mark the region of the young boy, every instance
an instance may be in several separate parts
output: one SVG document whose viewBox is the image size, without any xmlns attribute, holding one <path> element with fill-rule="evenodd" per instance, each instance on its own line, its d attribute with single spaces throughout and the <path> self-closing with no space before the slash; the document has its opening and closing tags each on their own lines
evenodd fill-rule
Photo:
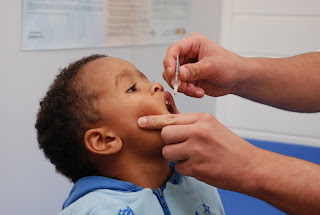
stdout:
<svg viewBox="0 0 320 215">
<path fill-rule="evenodd" d="M 130 63 L 124 60 L 103 55 L 92 55 L 75 62 L 62 70 L 41 102 L 36 124 L 39 145 L 49 160 L 56 166 L 56 170 L 64 175 L 75 183 L 68 198 L 65 202 L 61 214 L 131 214 L 182 214 L 225 214 L 217 189 L 193 178 L 184 176 L 174 171 L 174 165 L 169 163 L 162 155 L 163 142 L 160 135 L 160 131 L 146 130 L 140 129 L 137 124 L 139 117 L 147 115 L 179 113 L 170 93 L 164 91 L 162 86 L 158 83 L 152 83 L 138 70 Z"/>
</svg>

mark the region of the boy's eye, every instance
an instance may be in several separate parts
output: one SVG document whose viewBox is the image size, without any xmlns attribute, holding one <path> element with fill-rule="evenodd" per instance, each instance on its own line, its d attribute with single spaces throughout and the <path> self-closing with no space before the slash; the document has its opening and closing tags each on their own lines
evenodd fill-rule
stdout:
<svg viewBox="0 0 320 215">
<path fill-rule="evenodd" d="M 137 91 L 136 90 L 136 84 L 135 84 L 127 90 L 128 93 L 133 92 Z"/>
</svg>

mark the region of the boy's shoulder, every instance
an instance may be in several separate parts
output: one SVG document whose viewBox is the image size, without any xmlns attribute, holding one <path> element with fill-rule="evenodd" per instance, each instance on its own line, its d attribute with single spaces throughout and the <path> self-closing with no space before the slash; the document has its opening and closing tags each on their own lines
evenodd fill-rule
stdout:
<svg viewBox="0 0 320 215">
<path fill-rule="evenodd" d="M 89 212 L 95 214 L 151 214 L 163 214 L 164 208 L 168 208 L 171 214 L 194 214 L 206 211 L 212 214 L 224 214 L 220 198 L 216 188 L 199 181 L 191 177 L 182 176 L 175 171 L 172 176 L 164 186 L 154 191 L 148 188 L 142 188 L 130 183 L 103 177 L 87 177 L 76 183 L 70 194 L 68 204 L 68 198 L 65 204 L 65 208 L 60 215 L 73 214 L 86 214 Z M 78 200 L 74 198 L 79 197 Z"/>
<path fill-rule="evenodd" d="M 59 213 L 59 215 L 72 215 L 76 214 L 78 215 L 93 214 L 97 215 L 108 214 L 147 214 L 154 211 L 159 213 L 154 214 L 161 214 L 162 210 L 161 206 L 157 203 L 156 196 L 154 196 L 151 189 L 144 189 L 139 191 L 133 192 L 122 192 L 118 190 L 103 189 L 99 189 L 88 193 L 77 200 L 71 204 Z"/>
</svg>

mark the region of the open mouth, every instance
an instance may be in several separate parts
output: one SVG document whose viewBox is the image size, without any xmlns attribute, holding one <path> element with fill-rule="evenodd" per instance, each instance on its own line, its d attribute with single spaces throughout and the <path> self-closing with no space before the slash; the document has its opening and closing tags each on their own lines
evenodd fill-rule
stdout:
<svg viewBox="0 0 320 215">
<path fill-rule="evenodd" d="M 165 91 L 164 98 L 165 98 L 165 102 L 168 112 L 172 114 L 179 114 L 179 112 L 175 104 L 172 96 L 169 92 Z"/>
<path fill-rule="evenodd" d="M 166 100 L 166 106 L 169 112 L 172 113 L 173 112 L 170 101 Z"/>
</svg>

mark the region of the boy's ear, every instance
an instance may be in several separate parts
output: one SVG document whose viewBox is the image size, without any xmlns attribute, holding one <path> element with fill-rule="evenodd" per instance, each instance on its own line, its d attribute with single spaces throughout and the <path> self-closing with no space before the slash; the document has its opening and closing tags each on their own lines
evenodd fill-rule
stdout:
<svg viewBox="0 0 320 215">
<path fill-rule="evenodd" d="M 105 128 L 93 128 L 95 129 L 90 129 L 85 133 L 84 138 L 84 142 L 87 149 L 93 153 L 101 155 L 111 155 L 119 152 L 122 148 L 123 144 L 121 138 L 113 133 L 109 131 Z"/>
</svg>

